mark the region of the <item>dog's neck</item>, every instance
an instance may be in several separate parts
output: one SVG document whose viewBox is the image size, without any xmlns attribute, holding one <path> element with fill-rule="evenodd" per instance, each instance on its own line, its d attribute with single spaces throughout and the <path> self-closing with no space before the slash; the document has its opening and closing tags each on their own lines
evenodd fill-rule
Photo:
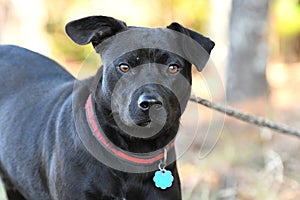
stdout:
<svg viewBox="0 0 300 200">
<path fill-rule="evenodd" d="M 113 118 L 112 113 L 110 109 L 106 108 L 104 104 L 96 104 L 96 113 L 98 121 L 107 138 L 113 143 L 122 149 L 128 151 L 138 153 L 143 153 L 155 151 L 163 148 L 171 142 L 175 137 L 179 127 L 179 118 L 178 123 L 174 123 L 174 125 L 169 128 L 158 133 L 157 137 L 144 139 L 145 138 L 136 138 L 129 135 L 125 133 L 118 127 Z"/>
</svg>

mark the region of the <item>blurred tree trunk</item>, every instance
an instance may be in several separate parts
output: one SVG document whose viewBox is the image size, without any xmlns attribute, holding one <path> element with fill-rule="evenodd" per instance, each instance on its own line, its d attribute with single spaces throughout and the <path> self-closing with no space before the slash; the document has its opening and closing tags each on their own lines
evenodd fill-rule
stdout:
<svg viewBox="0 0 300 200">
<path fill-rule="evenodd" d="M 232 0 L 232 7 L 230 19 L 229 38 L 230 42 L 228 63 L 227 62 L 226 85 L 227 98 L 229 102 L 238 102 L 260 96 L 266 96 L 268 92 L 268 84 L 267 84 L 265 71 L 267 63 L 268 51 L 268 47 L 266 39 L 269 6 L 270 0 Z"/>
<path fill-rule="evenodd" d="M 3 32 L 6 24 L 7 18 L 8 20 L 8 15 L 10 8 L 10 2 L 6 0 L 0 0 L 0 43 L 2 38 L 2 34 Z"/>
</svg>

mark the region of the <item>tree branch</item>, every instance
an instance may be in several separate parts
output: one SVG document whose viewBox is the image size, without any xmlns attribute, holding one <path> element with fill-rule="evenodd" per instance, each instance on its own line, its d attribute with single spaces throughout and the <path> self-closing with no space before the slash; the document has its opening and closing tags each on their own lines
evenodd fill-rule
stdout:
<svg viewBox="0 0 300 200">
<path fill-rule="evenodd" d="M 190 99 L 190 101 L 198 103 L 207 107 L 215 110 L 245 122 L 253 124 L 261 127 L 265 127 L 273 130 L 279 132 L 286 134 L 295 136 L 299 138 L 300 138 L 300 131 L 292 127 L 287 126 L 287 125 L 275 122 L 265 118 L 250 114 L 245 113 L 231 107 L 222 105 L 215 103 L 209 101 L 200 97 L 192 96 Z"/>
</svg>

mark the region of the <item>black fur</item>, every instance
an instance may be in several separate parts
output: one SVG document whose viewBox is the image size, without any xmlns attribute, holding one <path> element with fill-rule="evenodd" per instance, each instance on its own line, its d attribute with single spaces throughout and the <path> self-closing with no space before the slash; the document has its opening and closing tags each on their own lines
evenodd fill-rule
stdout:
<svg viewBox="0 0 300 200">
<path fill-rule="evenodd" d="M 152 180 L 154 172 L 140 173 L 129 173 L 116 170 L 109 167 L 95 159 L 86 149 L 78 136 L 73 113 L 84 113 L 84 104 L 89 94 L 93 96 L 96 103 L 97 118 L 107 137 L 115 144 L 125 150 L 142 153 L 156 150 L 162 148 L 174 138 L 178 130 L 180 116 L 185 108 L 181 108 L 178 101 L 170 89 L 152 84 L 144 86 L 135 91 L 131 91 L 131 86 L 124 86 L 123 93 L 114 102 L 120 107 L 118 115 L 122 119 L 130 116 L 136 124 L 141 121 L 149 121 L 149 113 L 143 112 L 137 108 L 135 102 L 142 93 L 161 96 L 164 108 L 167 112 L 167 120 L 160 132 L 152 137 L 144 139 L 130 136 L 120 129 L 114 120 L 111 107 L 112 93 L 118 81 L 123 75 L 117 68 L 120 62 L 128 63 L 132 69 L 142 64 L 157 63 L 167 65 L 174 62 L 181 66 L 180 74 L 191 83 L 191 64 L 182 58 L 169 52 L 156 49 L 142 49 L 122 55 L 115 61 L 108 66 L 104 63 L 95 76 L 82 81 L 75 82 L 78 87 L 74 87 L 75 79 L 57 63 L 41 55 L 16 46 L 0 46 L 0 171 L 9 199 L 16 200 L 26 199 L 35 200 L 48 200 L 52 199 L 65 200 L 108 200 L 112 199 L 123 200 L 143 199 L 147 200 L 168 199 L 172 200 L 181 199 L 180 183 L 175 161 L 167 167 L 175 178 L 173 186 L 165 190 L 156 188 Z M 103 40 L 121 31 L 125 31 L 129 29 L 124 22 L 109 17 L 96 16 L 73 21 L 66 26 L 67 33 L 76 43 L 85 44 L 92 42 L 94 46 L 100 45 Z M 199 42 L 204 44 L 209 52 L 213 48 L 213 44 L 209 39 L 202 37 L 198 33 Z M 190 91 L 183 88 L 181 99 L 185 107 L 188 100 Z M 177 85 L 175 75 L 173 80 L 165 80 L 168 86 Z M 189 30 L 177 25 L 172 25 L 170 29 L 177 27 L 176 31 Z M 152 77 L 157 73 L 165 73 L 162 68 L 152 71 Z M 85 124 L 86 120 L 84 116 L 80 114 L 79 123 Z M 128 113 L 124 115 L 122 106 L 129 107 Z M 135 77 L 129 77 L 133 86 Z M 124 121 L 125 126 L 131 127 L 130 123 Z M 123 96 L 127 96 L 128 101 L 124 101 Z M 139 59 L 135 59 L 138 55 Z"/>
</svg>

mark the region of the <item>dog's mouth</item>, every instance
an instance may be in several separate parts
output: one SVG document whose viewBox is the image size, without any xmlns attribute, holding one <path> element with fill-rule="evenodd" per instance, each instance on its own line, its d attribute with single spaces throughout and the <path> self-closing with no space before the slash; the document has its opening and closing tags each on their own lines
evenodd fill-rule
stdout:
<svg viewBox="0 0 300 200">
<path fill-rule="evenodd" d="M 149 113 L 139 113 L 134 115 L 135 117 L 136 118 L 132 118 L 134 123 L 138 126 L 141 127 L 149 128 L 157 126 L 158 127 L 163 127 L 167 122 L 167 118 L 168 114 L 162 109 L 158 110 L 154 110 L 154 107 L 152 112 L 151 110 Z"/>
<path fill-rule="evenodd" d="M 152 122 L 152 120 L 150 119 L 146 120 L 141 120 L 137 122 L 136 121 L 136 125 L 140 126 L 141 127 L 150 127 Z"/>
</svg>

